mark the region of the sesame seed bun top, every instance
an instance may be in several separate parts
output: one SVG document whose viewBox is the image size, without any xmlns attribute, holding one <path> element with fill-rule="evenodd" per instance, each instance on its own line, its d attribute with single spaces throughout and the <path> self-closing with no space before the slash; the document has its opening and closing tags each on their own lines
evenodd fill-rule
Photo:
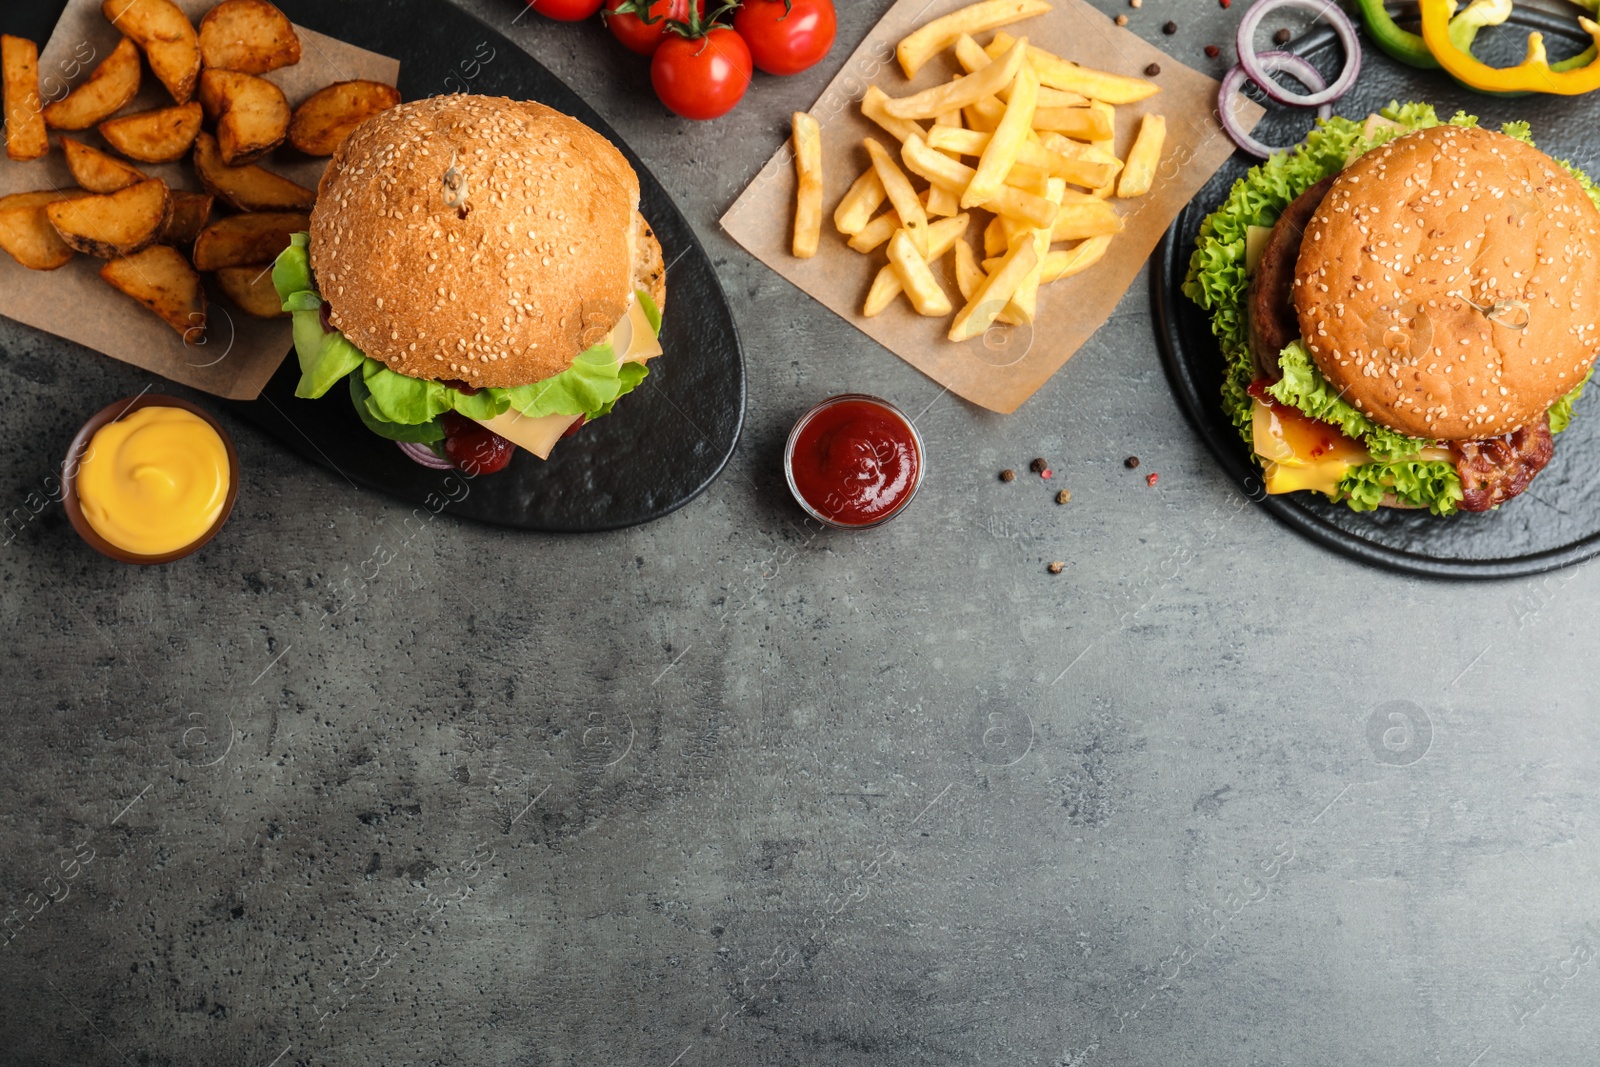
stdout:
<svg viewBox="0 0 1600 1067">
<path fill-rule="evenodd" d="M 630 164 L 610 142 L 578 121 L 537 103 L 452 94 L 399 105 L 363 123 L 337 150 L 323 178 L 311 220 L 309 252 L 320 292 L 331 306 L 330 321 L 368 355 L 411 377 L 461 380 L 477 387 L 509 387 L 537 382 L 567 369 L 576 355 L 605 336 L 627 311 L 634 292 L 636 258 L 654 254 L 637 213 L 639 182 Z"/>
<path fill-rule="evenodd" d="M 1321 372 L 1350 402 L 1384 426 L 1410 435 L 1441 440 L 1471 440 L 1503 435 L 1535 420 L 1583 378 L 1600 347 L 1600 213 L 1576 181 L 1548 156 L 1507 135 L 1480 129 L 1440 126 L 1402 136 L 1358 159 L 1340 175 L 1305 231 L 1292 292 L 1303 336 Z"/>
</svg>

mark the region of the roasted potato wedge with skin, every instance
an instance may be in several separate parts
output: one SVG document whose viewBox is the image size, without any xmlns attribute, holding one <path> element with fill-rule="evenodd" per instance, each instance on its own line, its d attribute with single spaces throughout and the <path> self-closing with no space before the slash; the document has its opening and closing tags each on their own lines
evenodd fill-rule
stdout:
<svg viewBox="0 0 1600 1067">
<path fill-rule="evenodd" d="M 103 0 L 102 11 L 105 17 L 143 51 L 155 76 L 167 89 L 176 104 L 186 104 L 192 99 L 201 68 L 201 55 L 197 33 L 182 10 L 169 0 Z"/>
<path fill-rule="evenodd" d="M 156 245 L 138 253 L 109 261 L 99 271 L 101 277 L 115 288 L 138 301 L 163 319 L 189 343 L 198 344 L 204 341 L 207 318 L 206 299 L 200 276 L 181 253 L 166 245 Z"/>
<path fill-rule="evenodd" d="M 49 142 L 39 89 L 38 52 L 36 44 L 28 39 L 0 34 L 0 104 L 4 113 L 7 155 L 14 160 L 22 161 L 40 158 L 49 152 Z"/>
<path fill-rule="evenodd" d="M 216 121 L 216 137 L 221 158 L 226 166 L 240 166 L 253 162 L 283 142 L 289 127 L 291 111 L 282 91 L 274 84 L 256 76 L 232 71 L 207 69 L 200 78 L 200 102 L 206 114 Z"/>
<path fill-rule="evenodd" d="M 134 167 L 110 155 L 70 137 L 62 136 L 60 141 L 69 169 L 78 185 L 91 193 L 102 194 L 116 192 L 147 179 L 146 175 Z"/>
<path fill-rule="evenodd" d="M 151 179 L 112 194 L 90 196 L 48 204 L 45 209 L 48 219 L 66 243 L 76 250 L 102 258 L 132 255 L 154 243 L 166 227 L 173 204 L 167 186 L 160 179 Z"/>
<path fill-rule="evenodd" d="M 159 243 L 176 246 L 191 246 L 209 223 L 215 201 L 212 195 L 173 190 L 172 195 L 172 209 L 170 217 L 159 238 Z"/>
<path fill-rule="evenodd" d="M 135 97 L 141 84 L 141 63 L 138 49 L 130 39 L 123 37 L 113 52 L 93 70 L 88 79 L 63 98 L 45 106 L 42 117 L 50 128 L 74 131 L 85 130 L 112 116 Z"/>
<path fill-rule="evenodd" d="M 272 282 L 273 263 L 267 263 L 224 268 L 214 274 L 223 293 L 245 313 L 258 318 L 278 318 L 289 317 L 282 309 L 282 300 Z"/>
<path fill-rule="evenodd" d="M 206 190 L 241 211 L 310 210 L 316 202 L 316 192 L 258 166 L 227 167 L 222 162 L 216 140 L 203 130 L 197 137 L 194 152 L 194 165 L 197 176 Z"/>
<path fill-rule="evenodd" d="M 58 269 L 69 261 L 75 253 L 50 223 L 44 210 L 48 204 L 85 195 L 81 190 L 48 191 L 20 193 L 0 198 L 0 248 L 10 254 L 19 264 L 32 270 L 46 271 Z"/>
<path fill-rule="evenodd" d="M 273 261 L 289 244 L 291 234 L 309 229 L 309 216 L 305 214 L 280 212 L 236 215 L 211 224 L 200 233 L 194 246 L 194 264 L 200 271 L 211 272 L 225 268 Z"/>
<path fill-rule="evenodd" d="M 164 163 L 179 159 L 189 150 L 201 128 L 203 113 L 199 103 L 191 102 L 184 105 L 142 112 L 102 122 L 97 129 L 114 149 L 131 159 L 148 163 Z"/>
<path fill-rule="evenodd" d="M 288 141 L 298 150 L 311 156 L 330 156 L 350 133 L 365 120 L 400 103 L 400 94 L 392 86 L 370 81 L 347 81 L 333 84 L 312 95 L 295 109 L 288 133 Z"/>
<path fill-rule="evenodd" d="M 250 74 L 260 74 L 298 63 L 301 57 L 301 44 L 290 21 L 278 8 L 264 0 L 222 0 L 202 18 L 197 31 L 204 67 L 232 70 Z"/>
</svg>

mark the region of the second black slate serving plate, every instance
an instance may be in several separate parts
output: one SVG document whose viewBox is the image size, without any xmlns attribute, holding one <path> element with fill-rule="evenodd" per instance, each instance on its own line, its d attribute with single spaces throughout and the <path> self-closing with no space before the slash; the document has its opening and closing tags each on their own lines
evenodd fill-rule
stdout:
<svg viewBox="0 0 1600 1067">
<path fill-rule="evenodd" d="M 662 340 L 665 355 L 650 362 L 650 376 L 614 410 L 557 446 L 547 462 L 521 451 L 505 471 L 471 480 L 460 474 L 427 470 L 405 458 L 394 444 L 371 433 L 359 421 L 342 384 L 315 402 L 293 397 L 299 371 L 291 354 L 256 401 L 230 403 L 232 410 L 264 429 L 298 454 L 354 483 L 431 510 L 534 532 L 589 532 L 620 528 L 660 518 L 695 498 L 718 476 L 737 446 L 745 408 L 745 370 L 736 326 L 712 264 L 683 216 L 642 162 L 576 94 L 505 37 L 443 0 L 395 0 L 331 4 L 317 0 L 276 0 L 295 23 L 400 60 L 400 92 L 406 101 L 452 91 L 536 100 L 581 120 L 619 146 L 640 175 L 641 211 L 657 233 L 668 269 Z"/>
<path fill-rule="evenodd" d="M 1425 513 L 1387 509 L 1359 514 L 1309 491 L 1263 498 L 1261 505 L 1291 529 L 1346 556 L 1390 570 L 1430 577 L 1487 578 L 1526 576 L 1573 564 L 1600 553 L 1600 387 L 1597 383 L 1578 404 L 1572 426 L 1557 438 L 1555 457 L 1525 493 L 1493 512 L 1437 518 Z M 1220 406 L 1222 358 L 1207 316 L 1181 289 L 1200 224 L 1255 161 L 1239 152 L 1178 217 L 1159 249 L 1150 274 L 1157 332 L 1169 378 L 1185 412 L 1230 477 L 1245 491 L 1260 490 L 1259 469 Z M 1533 96 L 1500 99 L 1465 90 L 1441 72 L 1413 69 L 1395 62 L 1364 40 L 1363 71 L 1353 90 L 1333 105 L 1336 114 L 1360 118 L 1394 100 L 1432 102 L 1443 119 L 1463 109 L 1494 129 L 1507 120 L 1526 119 L 1540 148 L 1600 178 L 1600 142 L 1587 135 L 1600 124 L 1600 94 L 1580 97 Z M 1477 54 L 1497 66 L 1519 61 L 1527 32 L 1543 31 L 1553 59 L 1577 52 L 1589 43 L 1576 26 L 1577 7 L 1568 18 L 1518 8 L 1505 27 L 1486 32 Z M 1254 135 L 1268 144 L 1292 144 L 1311 126 L 1309 112 L 1272 106 Z M 1319 28 L 1293 46 L 1327 75 L 1337 70 L 1343 53 L 1330 30 Z"/>
</svg>

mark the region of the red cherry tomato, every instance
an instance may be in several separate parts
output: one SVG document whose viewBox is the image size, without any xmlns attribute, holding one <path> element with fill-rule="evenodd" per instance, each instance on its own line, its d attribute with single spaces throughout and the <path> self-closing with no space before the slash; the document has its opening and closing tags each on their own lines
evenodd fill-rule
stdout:
<svg viewBox="0 0 1600 1067">
<path fill-rule="evenodd" d="M 793 75 L 809 69 L 826 56 L 834 43 L 837 27 L 833 0 L 793 0 L 787 8 L 784 0 L 746 0 L 733 16 L 733 27 L 748 43 L 755 67 L 767 73 L 777 75 Z"/>
<path fill-rule="evenodd" d="M 680 116 L 695 120 L 714 119 L 730 111 L 745 95 L 752 79 L 752 57 L 745 40 L 734 30 L 724 27 L 714 27 L 704 37 L 692 39 L 674 35 L 663 41 L 652 59 L 651 78 L 654 89 L 663 104 Z"/>
<path fill-rule="evenodd" d="M 665 20 L 688 20 L 690 0 L 607 0 L 603 17 L 615 38 L 633 53 L 651 57 L 670 31 Z M 646 24 L 637 12 L 644 9 L 654 21 Z M 696 8 L 703 15 L 704 0 L 696 0 Z"/>
<path fill-rule="evenodd" d="M 593 16 L 599 10 L 602 0 L 528 0 L 528 4 L 534 11 L 559 21 L 580 21 Z"/>
</svg>

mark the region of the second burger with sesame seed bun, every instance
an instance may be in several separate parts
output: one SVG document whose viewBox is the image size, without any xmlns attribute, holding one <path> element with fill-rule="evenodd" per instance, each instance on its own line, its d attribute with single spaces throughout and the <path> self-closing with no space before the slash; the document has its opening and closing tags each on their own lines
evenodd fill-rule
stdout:
<svg viewBox="0 0 1600 1067">
<path fill-rule="evenodd" d="M 1223 401 L 1260 461 L 1267 493 L 1317 490 L 1358 510 L 1389 506 L 1431 509 L 1436 514 L 1491 510 L 1522 492 L 1553 455 L 1555 434 L 1564 430 L 1600 351 L 1600 193 L 1582 172 L 1537 150 L 1522 122 L 1489 132 L 1464 114 L 1442 124 L 1429 106 L 1392 106 L 1362 122 L 1332 118 L 1292 152 L 1275 156 L 1238 182 L 1228 202 L 1204 222 L 1185 291 L 1209 310 L 1229 363 Z"/>
<path fill-rule="evenodd" d="M 315 399 L 345 381 L 356 412 L 371 431 L 400 443 L 415 458 L 481 475 L 505 468 L 518 446 L 544 459 L 562 437 L 606 413 L 648 375 L 647 361 L 663 352 L 658 341 L 665 275 L 659 243 L 638 210 L 638 176 L 614 145 L 582 123 L 538 103 L 454 94 L 398 105 L 359 126 L 336 152 L 322 180 L 309 234 L 299 234 L 274 266 L 273 281 L 294 319 L 294 338 L 302 374 L 296 395 Z"/>
</svg>

